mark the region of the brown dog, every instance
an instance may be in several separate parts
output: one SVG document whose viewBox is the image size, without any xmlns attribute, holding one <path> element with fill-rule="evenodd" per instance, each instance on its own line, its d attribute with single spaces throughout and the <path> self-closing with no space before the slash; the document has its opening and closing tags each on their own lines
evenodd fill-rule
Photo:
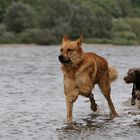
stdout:
<svg viewBox="0 0 140 140">
<path fill-rule="evenodd" d="M 127 74 L 124 78 L 124 80 L 127 84 L 131 84 L 132 82 L 133 86 L 132 93 L 131 92 L 132 96 L 131 101 L 131 105 L 135 105 L 135 101 L 136 99 L 139 100 L 139 103 L 138 107 L 140 110 L 140 68 L 132 68 L 128 70 Z"/>
<path fill-rule="evenodd" d="M 97 105 L 92 94 L 92 90 L 95 84 L 98 84 L 109 105 L 110 112 L 113 117 L 118 116 L 116 111 L 115 110 L 113 103 L 110 96 L 110 82 L 116 79 L 117 77 L 117 72 L 114 68 L 109 68 L 108 65 L 107 61 L 103 58 L 94 53 L 88 52 L 90 53 L 84 53 L 81 47 L 83 36 L 81 35 L 79 39 L 75 41 L 71 41 L 69 37 L 67 35 L 65 36 L 64 36 L 62 40 L 61 53 L 59 57 L 59 60 L 62 64 L 62 68 L 64 76 L 64 91 L 66 96 L 67 114 L 67 122 L 70 123 L 72 122 L 72 111 L 73 103 L 75 102 L 79 95 L 81 95 L 89 98 L 91 103 L 91 109 L 94 111 L 98 110 L 97 109 Z"/>
</svg>

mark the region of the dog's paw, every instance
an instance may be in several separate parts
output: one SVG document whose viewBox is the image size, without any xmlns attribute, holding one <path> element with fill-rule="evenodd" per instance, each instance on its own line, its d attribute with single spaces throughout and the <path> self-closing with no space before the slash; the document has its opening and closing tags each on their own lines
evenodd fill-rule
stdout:
<svg viewBox="0 0 140 140">
<path fill-rule="evenodd" d="M 67 124 L 69 125 L 74 123 L 73 122 L 72 120 L 67 120 Z"/>
<path fill-rule="evenodd" d="M 119 117 L 118 113 L 116 111 L 114 112 L 110 112 L 110 115 L 112 118 Z"/>
<path fill-rule="evenodd" d="M 90 109 L 95 112 L 97 111 L 97 104 L 91 104 Z"/>
</svg>

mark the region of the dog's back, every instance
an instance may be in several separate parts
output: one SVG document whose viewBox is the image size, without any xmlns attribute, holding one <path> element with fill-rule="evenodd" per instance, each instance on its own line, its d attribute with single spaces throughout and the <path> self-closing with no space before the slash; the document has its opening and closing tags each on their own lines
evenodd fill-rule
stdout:
<svg viewBox="0 0 140 140">
<path fill-rule="evenodd" d="M 94 53 L 89 52 L 85 54 L 89 56 L 87 57 L 90 57 L 95 60 L 96 64 L 97 70 L 95 81 L 95 83 L 98 83 L 98 81 L 104 73 L 106 70 L 109 74 L 109 81 L 111 82 L 117 79 L 118 75 L 118 73 L 116 69 L 114 67 L 108 66 L 108 63 L 105 58 L 104 58 L 100 56 L 95 53 Z"/>
</svg>

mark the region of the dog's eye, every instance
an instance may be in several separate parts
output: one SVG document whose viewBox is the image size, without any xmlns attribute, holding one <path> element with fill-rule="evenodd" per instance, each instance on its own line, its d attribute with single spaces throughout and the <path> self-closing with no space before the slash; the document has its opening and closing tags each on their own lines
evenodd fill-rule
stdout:
<svg viewBox="0 0 140 140">
<path fill-rule="evenodd" d="M 133 76 L 133 73 L 130 73 L 129 76 Z"/>
<path fill-rule="evenodd" d="M 64 51 L 62 50 L 64 49 L 60 49 L 60 52 Z"/>
<path fill-rule="evenodd" d="M 73 49 L 68 48 L 68 52 L 72 51 Z"/>
</svg>

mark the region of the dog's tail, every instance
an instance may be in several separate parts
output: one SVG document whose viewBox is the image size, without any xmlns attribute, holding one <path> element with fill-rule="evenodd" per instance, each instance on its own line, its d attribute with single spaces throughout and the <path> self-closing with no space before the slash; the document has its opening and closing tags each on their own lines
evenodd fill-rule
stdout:
<svg viewBox="0 0 140 140">
<path fill-rule="evenodd" d="M 109 66 L 109 77 L 110 83 L 114 81 L 118 78 L 118 72 L 115 67 Z"/>
</svg>

